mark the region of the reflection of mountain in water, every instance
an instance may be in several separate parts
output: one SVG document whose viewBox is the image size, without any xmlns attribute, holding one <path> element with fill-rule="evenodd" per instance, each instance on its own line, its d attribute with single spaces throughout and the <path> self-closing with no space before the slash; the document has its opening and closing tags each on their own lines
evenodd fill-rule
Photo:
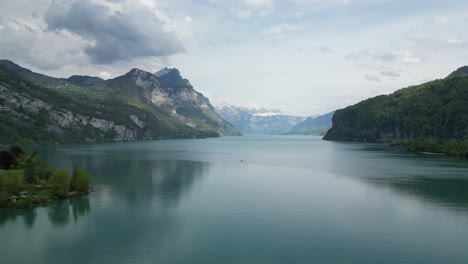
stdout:
<svg viewBox="0 0 468 264">
<path fill-rule="evenodd" d="M 400 193 L 422 200 L 422 201 L 444 207 L 449 209 L 468 212 L 468 163 L 463 160 L 459 160 L 442 156 L 431 156 L 409 153 L 398 148 L 389 148 L 384 145 L 364 144 L 340 144 L 338 150 L 333 153 L 335 162 L 340 161 L 340 166 L 331 165 L 336 175 L 343 176 L 353 179 L 381 188 L 387 188 Z M 343 148 L 348 148 L 353 150 L 353 155 L 344 156 L 348 152 L 342 152 Z"/>
<path fill-rule="evenodd" d="M 192 161 L 192 154 L 185 152 L 166 151 L 142 146 L 138 148 L 130 148 L 125 144 L 120 145 L 113 145 L 93 148 L 83 151 L 79 149 L 69 149 L 66 154 L 54 151 L 43 152 L 39 154 L 56 167 L 72 170 L 73 164 L 77 164 L 93 175 L 92 184 L 99 196 L 100 190 L 110 190 L 125 194 L 127 200 L 132 203 L 138 200 L 138 203 L 151 201 L 153 197 L 158 199 L 161 205 L 175 204 L 186 193 L 191 189 L 196 180 L 202 177 L 210 166 L 208 162 Z"/>
<path fill-rule="evenodd" d="M 366 183 L 367 183 L 380 187 L 388 188 L 423 200 L 423 201 L 432 203 L 452 209 L 468 212 L 468 179 L 441 179 L 418 177 L 406 179 L 378 178 L 365 178 Z"/>
<path fill-rule="evenodd" d="M 69 223 L 72 217 L 76 223 L 80 217 L 88 214 L 90 210 L 90 205 L 88 197 L 76 197 L 74 198 L 58 202 L 50 205 L 46 207 L 32 208 L 10 211 L 4 214 L 0 214 L 0 228 L 8 222 L 15 222 L 18 217 L 22 217 L 27 228 L 33 228 L 37 215 L 37 210 L 45 209 L 47 210 L 47 214 L 51 222 L 55 226 L 64 226 Z"/>
<path fill-rule="evenodd" d="M 196 179 L 200 178 L 205 172 L 208 166 L 207 163 L 175 160 L 176 161 L 152 161 L 152 170 L 151 175 L 152 185 L 158 196 L 168 202 L 177 202 L 181 196 L 191 188 Z"/>
</svg>

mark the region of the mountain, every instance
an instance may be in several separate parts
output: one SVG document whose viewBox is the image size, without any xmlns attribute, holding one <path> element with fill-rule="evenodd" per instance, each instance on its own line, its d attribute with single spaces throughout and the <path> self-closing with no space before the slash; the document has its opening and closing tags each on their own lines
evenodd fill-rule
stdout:
<svg viewBox="0 0 468 264">
<path fill-rule="evenodd" d="M 432 140 L 441 146 L 449 142 L 459 141 L 458 146 L 461 146 L 462 142 L 468 139 L 468 76 L 462 73 L 466 67 L 458 70 L 451 74 L 447 78 L 430 82 L 420 85 L 399 90 L 392 94 L 378 96 L 361 102 L 355 105 L 336 111 L 333 117 L 333 125 L 324 138 L 326 140 L 376 142 L 380 142 L 400 140 L 412 142 L 416 140 Z M 426 144 L 424 151 L 434 149 Z"/>
<path fill-rule="evenodd" d="M 298 123 L 304 120 L 304 117 L 285 115 L 278 109 L 258 108 L 251 108 L 239 107 L 226 104 L 223 104 L 215 108 L 218 114 L 224 119 L 246 134 L 263 135 L 281 135 L 288 132 Z"/>
<path fill-rule="evenodd" d="M 200 138 L 242 134 L 238 130 L 218 116 L 208 99 L 194 89 L 188 80 L 182 78 L 177 69 L 170 69 L 154 74 L 138 69 L 133 69 L 125 75 L 108 80 L 87 76 L 72 76 L 66 79 L 55 78 L 33 72 L 17 65 L 10 61 L 0 60 L 0 144 L 38 144 L 144 140 L 170 138 Z"/>
<path fill-rule="evenodd" d="M 450 78 L 460 77 L 464 77 L 468 76 L 468 66 L 463 66 L 465 67 L 462 67 L 451 73 L 447 78 L 447 79 Z"/>
<path fill-rule="evenodd" d="M 318 135 L 322 136 L 326 134 L 326 133 L 332 126 L 332 119 L 334 112 L 332 112 L 316 117 L 310 117 L 294 126 L 288 133 L 290 135 Z"/>
</svg>

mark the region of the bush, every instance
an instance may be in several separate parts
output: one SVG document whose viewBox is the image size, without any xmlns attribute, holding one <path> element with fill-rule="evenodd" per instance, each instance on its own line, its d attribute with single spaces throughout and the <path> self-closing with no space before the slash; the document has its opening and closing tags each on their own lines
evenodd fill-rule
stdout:
<svg viewBox="0 0 468 264">
<path fill-rule="evenodd" d="M 68 172 L 62 170 L 58 170 L 53 172 L 49 180 L 50 188 L 51 186 L 52 195 L 62 198 L 66 197 L 68 195 L 70 188 L 70 181 Z"/>
<path fill-rule="evenodd" d="M 24 176 L 24 175 L 23 171 L 19 170 L 0 170 L 0 191 L 1 193 L 5 193 L 9 195 L 12 195 L 17 194 L 25 189 Z"/>
<path fill-rule="evenodd" d="M 88 192 L 90 187 L 90 176 L 86 173 L 84 169 L 80 168 L 74 167 L 71 181 L 70 186 L 71 191 L 86 192 Z"/>
</svg>

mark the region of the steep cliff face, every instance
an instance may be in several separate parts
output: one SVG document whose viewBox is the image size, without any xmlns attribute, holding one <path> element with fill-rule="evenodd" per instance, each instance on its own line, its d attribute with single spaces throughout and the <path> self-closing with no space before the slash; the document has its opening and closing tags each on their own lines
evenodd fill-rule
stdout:
<svg viewBox="0 0 468 264">
<path fill-rule="evenodd" d="M 433 81 L 428 83 L 400 90 L 390 95 L 384 95 L 369 99 L 352 106 L 336 111 L 333 117 L 333 125 L 324 138 L 326 140 L 353 141 L 375 142 L 399 140 L 432 139 L 450 139 L 463 140 L 468 139 L 468 77 L 463 74 L 463 68 L 458 70 L 445 79 Z"/>
<path fill-rule="evenodd" d="M 177 86 L 168 85 L 153 74 L 138 69 L 134 69 L 122 76 L 106 81 L 99 78 L 86 76 L 73 76 L 67 79 L 58 79 L 34 73 L 10 62 L 0 61 L 0 89 L 0 144 L 70 143 L 106 141 L 125 141 L 170 138 L 190 138 L 213 137 L 225 135 L 240 135 L 239 131 L 223 120 L 215 113 L 208 99 L 194 90 L 187 80 Z"/>
</svg>

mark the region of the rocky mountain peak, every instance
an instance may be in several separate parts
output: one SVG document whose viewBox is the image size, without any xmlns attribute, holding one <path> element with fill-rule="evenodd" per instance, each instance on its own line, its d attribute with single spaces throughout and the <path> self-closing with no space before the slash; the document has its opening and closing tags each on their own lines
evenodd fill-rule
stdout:
<svg viewBox="0 0 468 264">
<path fill-rule="evenodd" d="M 162 85 L 167 86 L 179 86 L 190 85 L 189 81 L 188 80 L 183 78 L 181 75 L 179 70 L 175 68 L 167 68 L 167 67 L 162 69 L 154 74 L 160 81 Z"/>
<path fill-rule="evenodd" d="M 137 84 L 135 85 L 142 87 L 147 90 L 150 90 L 160 86 L 160 83 L 157 77 L 151 73 L 137 68 L 134 68 L 126 74 L 125 73 L 124 77 L 129 78 Z"/>
</svg>

